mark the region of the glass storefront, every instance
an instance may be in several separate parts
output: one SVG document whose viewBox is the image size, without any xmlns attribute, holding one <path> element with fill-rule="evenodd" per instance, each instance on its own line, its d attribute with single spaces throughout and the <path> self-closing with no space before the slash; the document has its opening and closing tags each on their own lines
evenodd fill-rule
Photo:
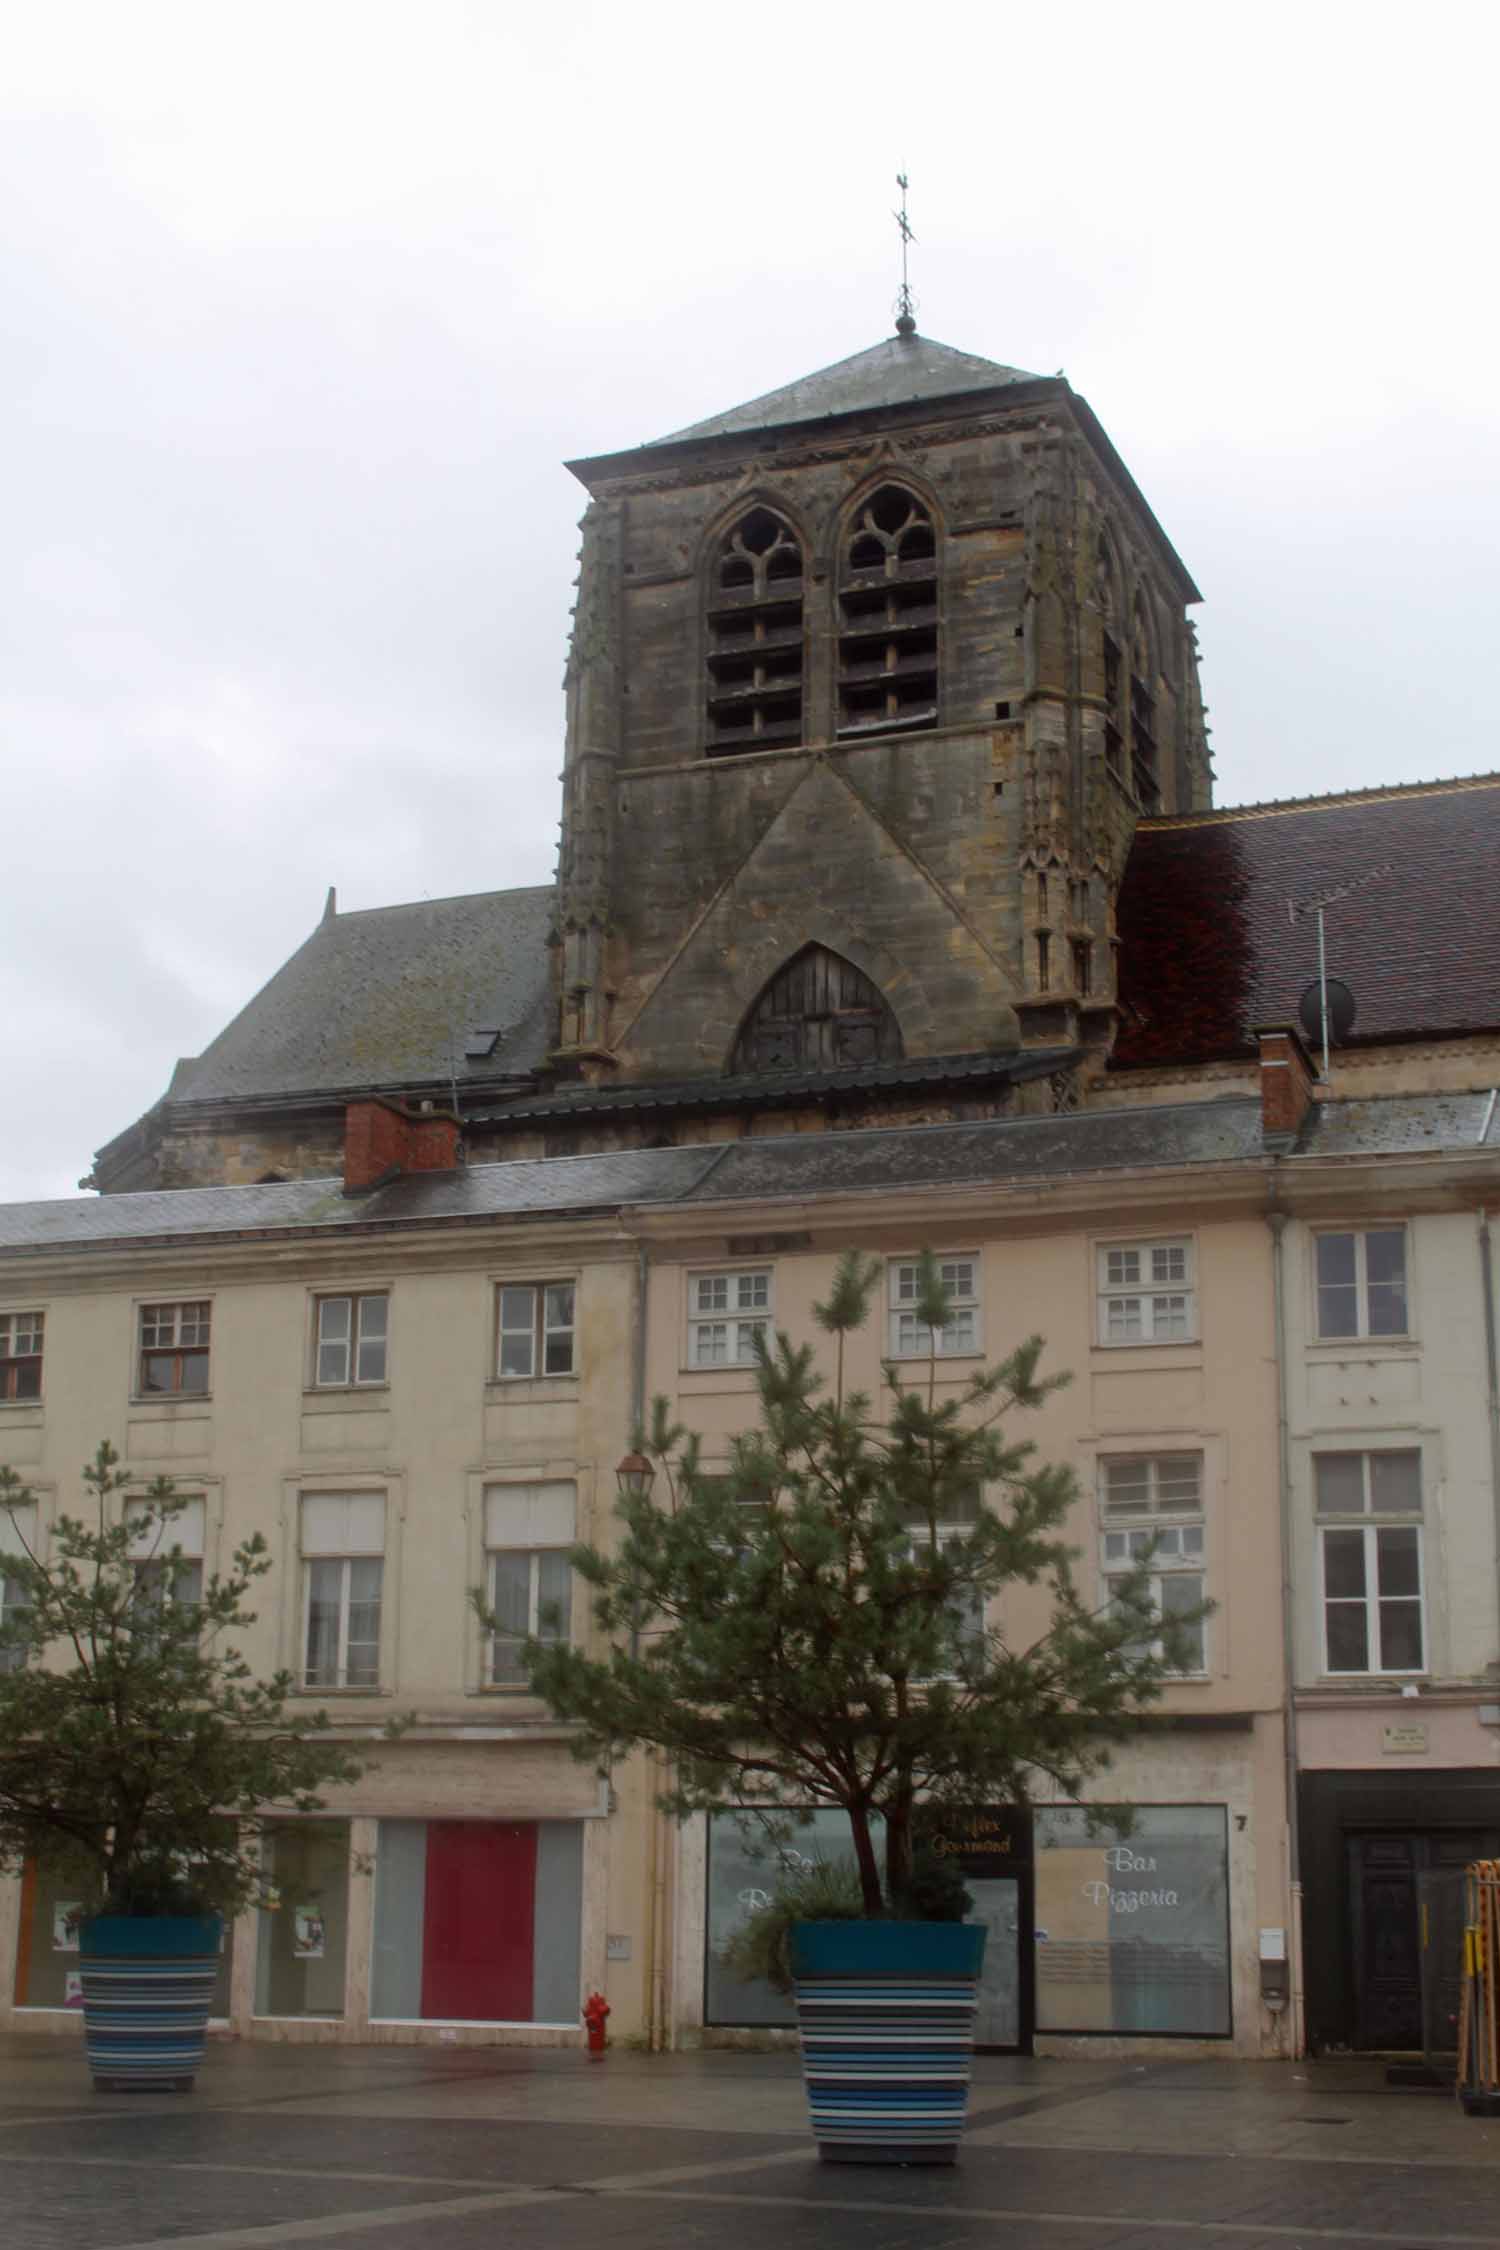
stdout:
<svg viewBox="0 0 1500 2250">
<path fill-rule="evenodd" d="M 577 2024 L 581 2005 L 582 1823 L 572 1822 L 395 1821 L 379 1823 L 371 2016 L 380 2020 Z"/>
<path fill-rule="evenodd" d="M 770 1840 L 757 1822 L 744 1823 L 734 1814 L 711 1815 L 709 1825 L 705 2005 L 705 2021 L 712 2026 L 793 2026 L 796 2020 L 793 2001 L 762 1981 L 750 1982 L 734 1977 L 721 1960 L 724 1945 L 768 1897 L 780 1873 L 820 1860 L 830 1863 L 853 1858 L 848 1818 L 840 1809 L 824 1809 L 810 1813 L 783 1844 Z"/>
<path fill-rule="evenodd" d="M 345 1821 L 275 1823 L 264 1831 L 263 1861 L 269 1904 L 258 1915 L 255 2009 L 257 2016 L 338 2018 L 344 2013 L 350 1852 L 349 1824 Z"/>
<path fill-rule="evenodd" d="M 1038 2031 L 1230 2035 L 1227 1815 L 1223 1806 L 1156 1806 L 1134 1807 L 1128 1830 L 1104 1824 L 1091 1830 L 1081 1807 L 1038 1808 L 1034 1817 L 1035 1865 L 1036 2017 Z"/>
<path fill-rule="evenodd" d="M 18 2008 L 82 2009 L 81 1968 L 77 1921 L 81 1909 L 77 1884 L 27 1865 L 22 1880 L 13 2001 Z M 233 1953 L 233 1928 L 226 1923 L 221 1941 L 219 1966 L 211 2002 L 211 2015 L 219 2019 L 228 2016 Z"/>
</svg>

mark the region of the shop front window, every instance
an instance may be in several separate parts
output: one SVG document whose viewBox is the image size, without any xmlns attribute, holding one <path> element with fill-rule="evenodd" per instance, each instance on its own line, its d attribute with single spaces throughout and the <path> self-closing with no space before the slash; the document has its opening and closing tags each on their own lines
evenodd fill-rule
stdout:
<svg viewBox="0 0 1500 2250">
<path fill-rule="evenodd" d="M 1037 2028 L 1041 2031 L 1224 2037 L 1231 2032 L 1228 1935 L 1227 1817 L 1222 1805 L 1136 1807 L 1127 1827 L 1097 1821 L 1092 1833 L 1081 1807 L 1039 1808 L 1035 1814 L 1035 1913 Z"/>
<path fill-rule="evenodd" d="M 14 2001 L 17 2008 L 82 2010 L 81 1961 L 78 1926 L 83 1909 L 77 1880 L 41 1871 L 28 1862 L 21 1879 L 20 1920 L 15 1966 Z M 233 1925 L 225 1921 L 221 1938 L 219 1963 L 209 2010 L 212 2018 L 226 2018 L 229 2014 Z"/>
<path fill-rule="evenodd" d="M 794 2002 L 764 1981 L 746 1981 L 734 1976 L 722 1960 L 723 1948 L 771 1894 L 781 1876 L 817 1862 L 852 1861 L 853 1850 L 848 1817 L 841 1809 L 815 1810 L 782 1841 L 772 1840 L 757 1820 L 744 1821 L 730 1812 L 709 1817 L 705 2019 L 709 2025 L 754 2026 L 792 2026 L 796 2020 Z M 883 1853 L 883 1834 L 876 1846 Z"/>
<path fill-rule="evenodd" d="M 580 2002 L 580 1935 L 582 1896 L 582 1822 L 397 1821 L 381 1821 L 378 1834 L 371 2015 L 378 2020 L 577 2025 Z"/>
<path fill-rule="evenodd" d="M 344 2014 L 350 1845 L 349 1823 L 342 1821 L 272 1823 L 264 1833 L 263 1858 L 267 1903 L 258 1916 L 255 2014 L 268 2017 L 340 2017 Z"/>
</svg>

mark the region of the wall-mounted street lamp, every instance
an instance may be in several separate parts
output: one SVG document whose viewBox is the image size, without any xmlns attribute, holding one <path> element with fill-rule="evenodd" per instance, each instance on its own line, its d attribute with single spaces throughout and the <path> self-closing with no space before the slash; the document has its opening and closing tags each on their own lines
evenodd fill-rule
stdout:
<svg viewBox="0 0 1500 2250">
<path fill-rule="evenodd" d="M 622 1458 L 616 1469 L 617 1484 L 622 1497 L 642 1500 L 648 1497 L 655 1477 L 655 1471 L 649 1459 L 639 1452 L 631 1451 Z"/>
</svg>

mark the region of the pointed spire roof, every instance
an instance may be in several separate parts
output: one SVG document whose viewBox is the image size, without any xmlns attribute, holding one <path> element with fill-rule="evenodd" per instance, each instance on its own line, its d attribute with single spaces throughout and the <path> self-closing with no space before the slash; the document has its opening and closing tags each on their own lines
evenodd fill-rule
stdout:
<svg viewBox="0 0 1500 2250">
<path fill-rule="evenodd" d="M 745 432 L 850 413 L 1041 380 L 1033 374 L 954 349 L 913 332 L 894 335 L 869 348 L 757 398 L 651 442 L 662 445 Z"/>
</svg>

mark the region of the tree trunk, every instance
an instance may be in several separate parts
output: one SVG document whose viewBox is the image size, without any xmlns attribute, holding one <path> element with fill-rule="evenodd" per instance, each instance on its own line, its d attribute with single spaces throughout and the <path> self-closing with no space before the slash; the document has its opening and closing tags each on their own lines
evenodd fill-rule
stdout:
<svg viewBox="0 0 1500 2250">
<path fill-rule="evenodd" d="M 888 1806 L 886 1813 L 886 1876 L 891 1899 L 899 1911 L 900 1902 L 909 1885 L 912 1871 L 912 1836 L 913 1798 L 910 1789 L 903 1788 Z"/>
<path fill-rule="evenodd" d="M 885 1903 L 879 1863 L 871 1833 L 868 1809 L 863 1805 L 847 1807 L 866 1915 L 873 1919 L 883 1918 Z"/>
</svg>

